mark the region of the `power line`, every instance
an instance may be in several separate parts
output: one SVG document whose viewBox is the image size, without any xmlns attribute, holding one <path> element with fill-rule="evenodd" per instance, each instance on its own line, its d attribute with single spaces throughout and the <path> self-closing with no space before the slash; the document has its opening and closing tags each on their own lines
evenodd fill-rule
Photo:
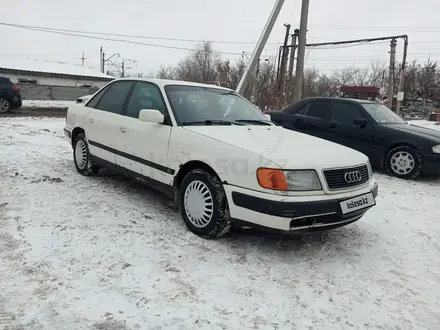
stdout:
<svg viewBox="0 0 440 330">
<path fill-rule="evenodd" d="M 256 45 L 256 42 L 240 41 L 229 41 L 217 40 L 195 39 L 173 38 L 167 37 L 147 36 L 124 34 L 108 33 L 91 31 L 77 30 L 54 28 L 26 25 L 0 22 L 0 25 L 12 27 L 19 28 L 34 30 L 42 30 L 56 32 L 74 33 L 85 34 L 99 35 L 106 36 L 121 37 L 141 39 L 161 40 L 168 41 L 188 42 L 197 43 L 208 42 L 220 44 L 235 44 L 246 45 L 244 44 L 252 45 Z M 280 43 L 274 42 L 269 42 L 265 44 L 268 44 L 278 45 Z"/>
</svg>

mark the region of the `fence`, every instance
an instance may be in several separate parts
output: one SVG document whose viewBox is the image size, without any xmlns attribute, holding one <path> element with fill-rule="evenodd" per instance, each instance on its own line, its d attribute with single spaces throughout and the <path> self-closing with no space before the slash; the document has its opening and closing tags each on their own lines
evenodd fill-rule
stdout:
<svg viewBox="0 0 440 330">
<path fill-rule="evenodd" d="M 75 101 L 78 97 L 95 93 L 98 89 L 97 87 L 93 87 L 89 88 L 85 87 L 58 86 L 48 85 L 39 85 L 21 84 L 17 84 L 21 89 L 22 100 L 46 100 L 69 101 Z"/>
</svg>

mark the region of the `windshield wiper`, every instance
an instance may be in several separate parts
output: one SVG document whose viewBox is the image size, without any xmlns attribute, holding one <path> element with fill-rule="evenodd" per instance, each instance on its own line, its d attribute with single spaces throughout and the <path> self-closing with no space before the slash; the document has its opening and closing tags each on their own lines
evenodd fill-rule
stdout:
<svg viewBox="0 0 440 330">
<path fill-rule="evenodd" d="M 271 121 L 259 120 L 253 120 L 244 119 L 240 119 L 235 121 L 235 122 L 244 123 L 251 123 L 265 125 L 272 126 L 272 122 Z"/>
<path fill-rule="evenodd" d="M 204 121 L 199 121 L 185 122 L 181 122 L 182 126 L 195 125 L 244 125 L 242 124 L 230 121 L 224 120 L 206 120 Z"/>
</svg>

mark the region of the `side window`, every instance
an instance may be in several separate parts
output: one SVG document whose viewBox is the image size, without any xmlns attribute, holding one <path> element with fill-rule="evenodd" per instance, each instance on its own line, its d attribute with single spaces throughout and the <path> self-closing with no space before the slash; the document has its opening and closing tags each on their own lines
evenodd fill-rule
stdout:
<svg viewBox="0 0 440 330">
<path fill-rule="evenodd" d="M 105 87 L 98 92 L 85 106 L 88 107 L 92 108 L 96 108 L 97 105 L 99 101 L 106 91 L 110 88 L 112 84 L 110 84 Z"/>
<path fill-rule="evenodd" d="M 331 104 L 330 102 L 322 101 L 313 101 L 315 102 L 311 102 L 309 107 L 307 111 L 307 116 L 325 119 L 329 119 L 331 115 Z"/>
<path fill-rule="evenodd" d="M 356 105 L 348 103 L 343 103 L 335 102 L 333 108 L 333 120 L 341 122 L 353 124 L 354 119 L 359 118 L 365 118 L 365 117 L 361 111 Z"/>
<path fill-rule="evenodd" d="M 283 110 L 283 112 L 293 115 L 295 114 L 304 115 L 305 115 L 309 104 L 308 102 L 303 102 L 300 104 L 295 104 L 288 107 Z"/>
<path fill-rule="evenodd" d="M 96 108 L 101 110 L 106 111 L 117 114 L 121 114 L 125 101 L 130 90 L 133 84 L 133 81 L 126 80 L 128 81 L 118 81 L 113 83 L 108 90 L 102 97 L 99 101 Z"/>
<path fill-rule="evenodd" d="M 306 115 L 307 111 L 309 107 L 309 103 L 308 103 L 304 105 L 295 113 L 298 115 Z"/>
<path fill-rule="evenodd" d="M 159 110 L 162 114 L 167 115 L 167 111 L 161 92 L 157 86 L 151 83 L 143 82 L 137 82 L 131 94 L 127 107 L 126 116 L 134 118 L 138 118 L 140 110 L 145 109 L 152 109 Z"/>
</svg>

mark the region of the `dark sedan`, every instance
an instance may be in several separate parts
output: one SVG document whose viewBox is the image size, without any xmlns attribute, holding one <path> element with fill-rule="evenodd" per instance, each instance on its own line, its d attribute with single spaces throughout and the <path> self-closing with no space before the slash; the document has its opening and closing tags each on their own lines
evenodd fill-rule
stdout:
<svg viewBox="0 0 440 330">
<path fill-rule="evenodd" d="M 385 106 L 375 102 L 351 99 L 315 97 L 301 100 L 280 111 L 269 112 L 272 121 L 288 129 L 294 130 L 335 142 L 359 151 L 368 156 L 373 167 L 385 168 L 392 175 L 402 178 L 416 178 L 420 173 L 431 174 L 440 174 L 440 132 L 426 128 L 416 127 L 408 124 L 399 116 Z"/>
<path fill-rule="evenodd" d="M 11 81 L 9 78 L 0 76 L 0 113 L 5 113 L 22 106 L 22 100 L 20 90 L 20 88 L 13 83 Z"/>
</svg>

